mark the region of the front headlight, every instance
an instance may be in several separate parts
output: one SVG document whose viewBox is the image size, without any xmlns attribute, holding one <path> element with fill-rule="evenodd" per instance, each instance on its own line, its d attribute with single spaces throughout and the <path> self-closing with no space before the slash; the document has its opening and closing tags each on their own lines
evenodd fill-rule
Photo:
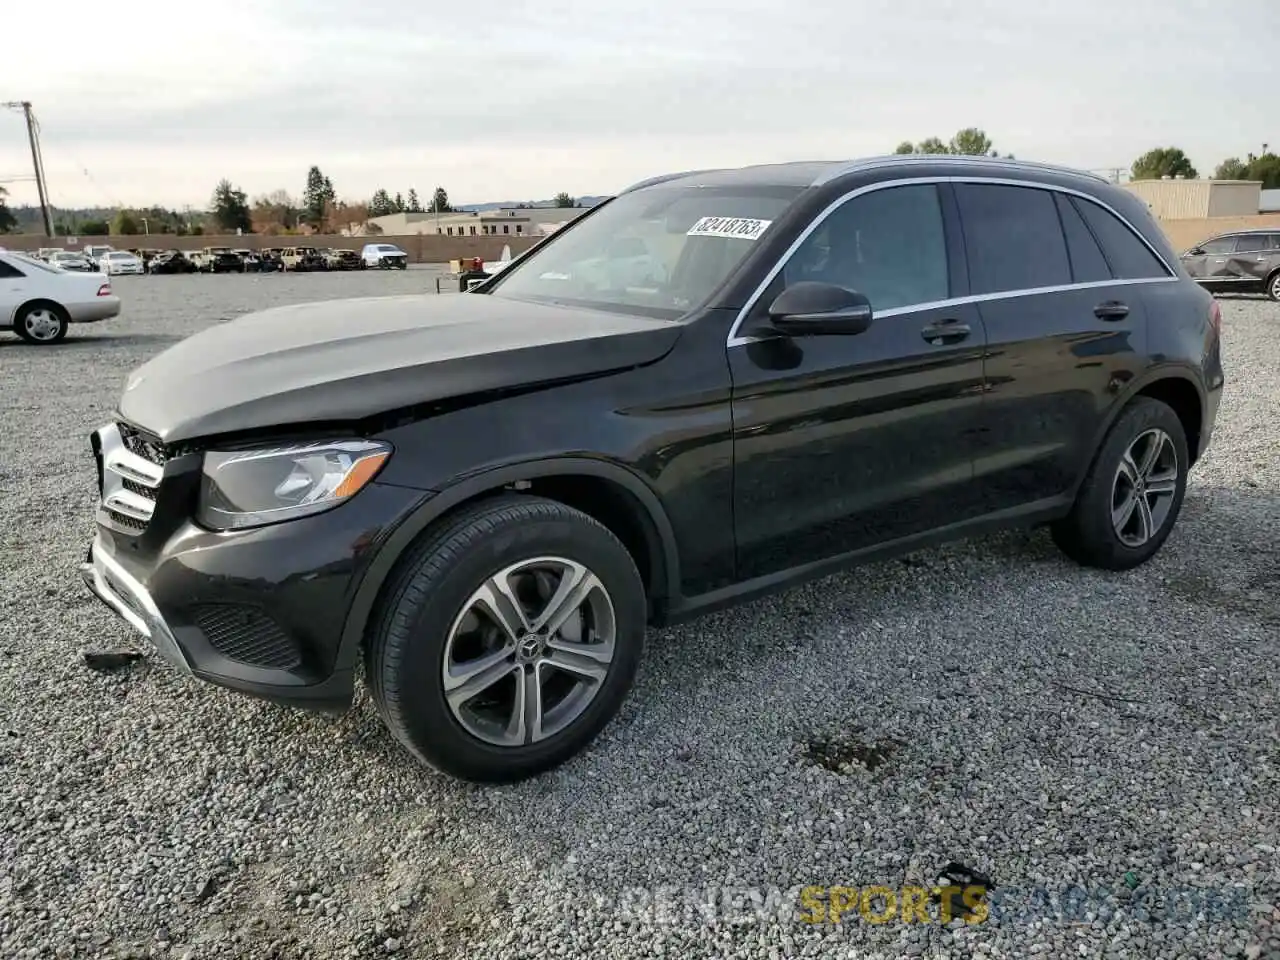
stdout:
<svg viewBox="0 0 1280 960">
<path fill-rule="evenodd" d="M 370 440 L 341 440 L 326 442 L 226 452 L 212 451 L 205 453 L 197 519 L 200 524 L 214 530 L 242 529 L 293 519 L 331 509 L 352 497 L 375 477 L 393 451 L 389 444 Z"/>
</svg>

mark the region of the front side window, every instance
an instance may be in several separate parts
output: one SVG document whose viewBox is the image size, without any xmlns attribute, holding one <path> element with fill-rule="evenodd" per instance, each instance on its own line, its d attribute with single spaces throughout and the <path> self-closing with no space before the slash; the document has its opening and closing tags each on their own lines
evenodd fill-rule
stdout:
<svg viewBox="0 0 1280 960">
<path fill-rule="evenodd" d="M 1200 249 L 1206 254 L 1211 255 L 1222 255 L 1233 251 L 1235 247 L 1236 237 L 1226 237 L 1210 240 L 1200 245 Z"/>
<path fill-rule="evenodd" d="M 618 196 L 542 243 L 517 265 L 499 273 L 488 295 L 566 304 L 675 320 L 707 299 L 754 248 L 773 222 L 786 211 L 805 188 L 785 186 L 750 186 L 693 187 L 662 183 Z"/>
<path fill-rule="evenodd" d="M 991 184 L 962 183 L 955 186 L 967 251 L 971 289 L 975 295 L 1067 285 L 1072 282 L 1072 273 L 1062 228 L 1052 192 L 1037 188 Z"/>
<path fill-rule="evenodd" d="M 884 311 L 944 300 L 949 296 L 948 260 L 940 199 L 934 184 L 919 184 L 878 189 L 851 199 L 825 219 L 799 246 L 784 268 L 785 286 L 804 280 L 832 283 L 859 292 L 868 298 L 874 311 Z"/>
</svg>

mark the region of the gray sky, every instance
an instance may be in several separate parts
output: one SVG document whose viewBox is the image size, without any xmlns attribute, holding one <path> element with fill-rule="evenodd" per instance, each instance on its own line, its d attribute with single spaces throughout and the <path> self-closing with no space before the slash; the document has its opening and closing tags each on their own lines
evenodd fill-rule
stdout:
<svg viewBox="0 0 1280 960">
<path fill-rule="evenodd" d="M 442 183 L 455 203 L 608 193 L 654 173 L 688 168 L 888 153 L 899 143 L 980 125 L 1002 153 L 1084 167 L 1126 166 L 1149 146 L 1179 145 L 1204 176 L 1225 156 L 1280 147 L 1280 109 L 1275 96 L 1280 31 L 1273 0 L 1247 0 L 1233 7 L 1205 0 L 657 0 L 622 7 L 616 0 L 492 0 L 477 4 L 420 0 L 165 0 L 17 2 L 6 3 L 0 100 L 31 100 L 40 119 L 50 197 L 56 205 L 207 205 L 215 183 L 224 175 L 252 196 L 281 188 L 300 194 L 309 165 L 318 164 L 345 199 L 364 200 L 379 186 L 425 196 Z M 30 175 L 30 160 L 20 113 L 0 112 L 0 179 Z M 35 202 L 34 183 L 10 181 L 10 203 Z"/>
</svg>

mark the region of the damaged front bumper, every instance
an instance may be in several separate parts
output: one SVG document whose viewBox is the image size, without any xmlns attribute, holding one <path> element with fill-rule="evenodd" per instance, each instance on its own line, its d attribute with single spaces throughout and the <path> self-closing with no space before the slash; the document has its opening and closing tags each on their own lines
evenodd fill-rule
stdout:
<svg viewBox="0 0 1280 960">
<path fill-rule="evenodd" d="M 107 553 L 100 534 L 88 548 L 85 561 L 80 566 L 81 575 L 90 591 L 140 634 L 149 640 L 156 652 L 166 661 L 186 675 L 191 675 L 193 671 L 169 627 L 145 587 L 133 577 Z"/>
</svg>

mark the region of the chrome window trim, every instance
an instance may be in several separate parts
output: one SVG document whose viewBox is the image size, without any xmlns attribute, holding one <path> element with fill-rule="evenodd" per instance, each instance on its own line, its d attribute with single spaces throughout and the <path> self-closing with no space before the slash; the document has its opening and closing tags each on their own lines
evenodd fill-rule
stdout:
<svg viewBox="0 0 1280 960">
<path fill-rule="evenodd" d="M 970 183 L 1012 186 L 1046 190 L 1078 197 L 1098 205 L 1120 220 L 1156 258 L 1169 275 L 1162 277 L 1083 282 L 1037 288 L 1020 289 L 952 298 L 874 312 L 875 317 L 888 317 L 951 305 L 967 304 L 1078 289 L 1146 283 L 1175 282 L 1180 278 L 1166 259 L 1126 217 L 1109 204 L 1085 192 L 1058 185 L 1031 180 L 969 176 L 933 176 L 929 177 L 911 177 L 877 182 L 856 188 L 835 199 L 815 217 L 780 257 L 737 314 L 726 339 L 726 348 L 749 344 L 762 338 L 754 336 L 738 336 L 739 329 L 765 291 L 799 248 L 820 225 L 839 208 L 860 196 L 880 190 L 903 186 L 948 183 Z"/>
</svg>

